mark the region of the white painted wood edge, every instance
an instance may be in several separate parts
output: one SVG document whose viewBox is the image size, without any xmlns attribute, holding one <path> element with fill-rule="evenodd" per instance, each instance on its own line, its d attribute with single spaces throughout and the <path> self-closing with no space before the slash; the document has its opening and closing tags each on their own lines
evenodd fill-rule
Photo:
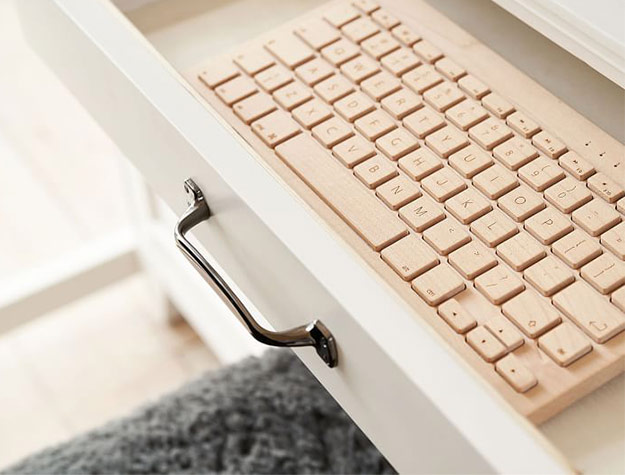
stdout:
<svg viewBox="0 0 625 475">
<path fill-rule="evenodd" d="M 0 333 L 5 332 L 122 279 L 137 272 L 139 268 L 135 253 L 135 241 L 133 232 L 129 229 L 123 229 L 88 243 L 77 249 L 62 255 L 54 260 L 15 276 L 0 284 Z"/>
<path fill-rule="evenodd" d="M 491 0 L 575 56 L 621 87 L 625 88 L 625 46 L 599 30 L 593 25 L 578 17 L 571 11 L 554 2 L 547 0 Z M 601 4 L 596 6 L 601 9 Z"/>
<path fill-rule="evenodd" d="M 158 0 L 112 0 L 112 3 L 116 5 L 121 11 L 128 12 L 135 10 L 146 5 L 150 3 L 154 3 Z"/>
</svg>

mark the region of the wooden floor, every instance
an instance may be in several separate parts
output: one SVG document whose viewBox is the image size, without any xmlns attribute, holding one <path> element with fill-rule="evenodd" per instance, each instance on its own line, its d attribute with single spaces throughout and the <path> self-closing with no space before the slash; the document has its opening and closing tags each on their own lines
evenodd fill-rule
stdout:
<svg viewBox="0 0 625 475">
<path fill-rule="evenodd" d="M 0 337 L 0 469 L 37 449 L 62 440 L 123 414 L 194 377 L 203 371 L 219 366 L 216 360 L 186 323 L 170 326 L 161 320 L 147 278 L 137 275 Z M 84 242 L 128 224 L 128 218 L 124 208 L 124 189 L 119 168 L 121 155 L 81 107 L 23 42 L 11 0 L 0 0 L 0 281 L 18 279 L 21 273 L 56 257 Z"/>
<path fill-rule="evenodd" d="M 60 441 L 120 415 L 175 388 L 206 370 L 215 368 L 220 364 L 184 321 L 172 326 L 159 319 L 146 278 L 139 275 L 128 279 L 24 326 L 0 338 L 0 468 L 43 446 Z"/>
</svg>

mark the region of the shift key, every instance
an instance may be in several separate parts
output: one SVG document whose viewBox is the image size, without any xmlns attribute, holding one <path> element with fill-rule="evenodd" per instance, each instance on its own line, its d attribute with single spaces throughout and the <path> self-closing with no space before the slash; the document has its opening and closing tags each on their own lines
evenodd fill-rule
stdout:
<svg viewBox="0 0 625 475">
<path fill-rule="evenodd" d="M 275 148 L 277 155 L 356 232 L 375 250 L 379 251 L 407 234 L 408 230 L 395 214 L 391 212 L 354 178 L 350 171 L 339 163 L 307 134 L 300 134 Z"/>
<path fill-rule="evenodd" d="M 579 326 L 589 336 L 598 343 L 603 343 L 625 329 L 625 316 L 605 298 L 585 283 L 578 281 L 558 293 L 552 298 L 555 306 Z"/>
</svg>

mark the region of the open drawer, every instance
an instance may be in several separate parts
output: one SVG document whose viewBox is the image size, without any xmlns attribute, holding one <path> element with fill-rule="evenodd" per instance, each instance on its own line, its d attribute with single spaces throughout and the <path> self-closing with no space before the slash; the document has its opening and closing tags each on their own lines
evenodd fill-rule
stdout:
<svg viewBox="0 0 625 475">
<path fill-rule="evenodd" d="M 200 61 L 278 25 L 312 7 L 313 1 L 292 2 L 249 0 L 227 2 L 164 0 L 125 13 L 107 0 L 19 0 L 25 30 L 33 46 L 86 107 L 163 200 L 179 215 L 186 209 L 182 183 L 190 176 L 200 185 L 213 212 L 211 221 L 197 227 L 194 234 L 258 318 L 262 318 L 275 329 L 291 328 L 319 317 L 332 332 L 338 344 L 339 366 L 333 369 L 327 368 L 312 349 L 297 349 L 297 354 L 400 472 L 491 472 L 556 473 L 577 469 L 615 471 L 621 468 L 624 436 L 623 378 L 618 378 L 538 428 L 514 412 L 468 365 L 380 279 L 286 187 L 280 177 L 208 106 L 180 74 Z"/>
</svg>

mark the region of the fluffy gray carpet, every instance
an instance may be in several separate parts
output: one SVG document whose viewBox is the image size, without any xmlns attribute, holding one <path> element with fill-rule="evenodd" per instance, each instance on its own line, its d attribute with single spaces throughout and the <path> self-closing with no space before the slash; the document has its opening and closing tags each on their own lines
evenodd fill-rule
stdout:
<svg viewBox="0 0 625 475">
<path fill-rule="evenodd" d="M 67 442 L 30 456 L 4 471 L 11 474 L 195 473 L 394 473 L 393 469 L 326 391 L 291 352 L 273 350 L 261 358 L 251 358 L 231 367 L 204 376 L 123 419 L 115 421 Z"/>
</svg>

